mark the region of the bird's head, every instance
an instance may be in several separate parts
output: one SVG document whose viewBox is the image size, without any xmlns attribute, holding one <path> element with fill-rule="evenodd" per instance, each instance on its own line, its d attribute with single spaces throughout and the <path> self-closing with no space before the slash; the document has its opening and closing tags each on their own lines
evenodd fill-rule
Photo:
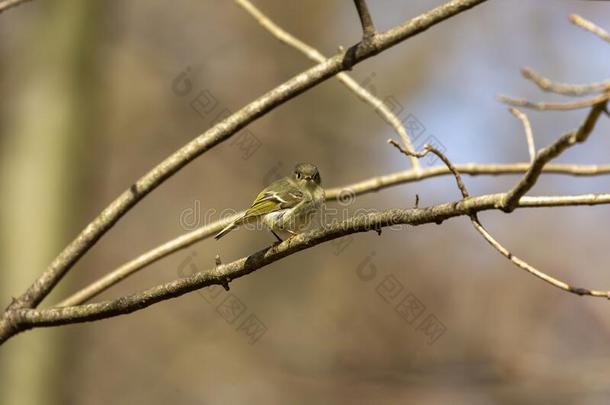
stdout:
<svg viewBox="0 0 610 405">
<path fill-rule="evenodd" d="M 294 175 L 294 179 L 298 182 L 304 185 L 314 185 L 312 184 L 321 185 L 321 178 L 318 170 L 316 166 L 308 163 L 300 163 L 295 166 Z"/>
</svg>

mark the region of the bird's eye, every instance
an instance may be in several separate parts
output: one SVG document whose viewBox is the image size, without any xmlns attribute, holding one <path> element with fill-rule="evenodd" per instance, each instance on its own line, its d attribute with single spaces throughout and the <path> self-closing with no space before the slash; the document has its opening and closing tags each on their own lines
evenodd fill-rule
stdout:
<svg viewBox="0 0 610 405">
<path fill-rule="evenodd" d="M 296 178 L 299 179 L 301 178 L 301 174 L 299 172 L 295 172 Z"/>
</svg>

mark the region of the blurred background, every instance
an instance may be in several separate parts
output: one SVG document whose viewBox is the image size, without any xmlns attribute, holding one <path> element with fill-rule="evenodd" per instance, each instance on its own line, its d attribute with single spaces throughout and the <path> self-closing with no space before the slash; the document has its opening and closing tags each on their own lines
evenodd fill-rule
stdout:
<svg viewBox="0 0 610 405">
<path fill-rule="evenodd" d="M 514 267 L 489 247 L 464 217 L 436 225 L 356 235 L 296 254 L 231 283 L 231 290 L 189 294 L 130 315 L 92 323 L 30 331 L 14 337 L 0 348 L 0 404 L 219 404 L 456 403 L 463 404 L 511 403 L 606 404 L 610 402 L 610 303 L 564 293 Z M 80 1 L 32 1 L 0 15 L 0 299 L 3 307 L 30 284 L 93 217 L 138 177 L 218 120 L 311 65 L 305 57 L 275 40 L 232 1 Z M 610 29 L 610 4 L 569 0 L 492 1 L 450 20 L 355 67 L 351 75 L 422 128 L 414 144 L 436 142 L 455 163 L 528 161 L 527 148 L 521 125 L 495 97 L 500 92 L 535 100 L 562 100 L 542 93 L 520 76 L 519 69 L 528 65 L 556 80 L 581 83 L 609 78 L 610 46 L 569 23 L 568 14 L 576 13 Z M 260 189 L 275 178 L 290 173 L 296 161 L 317 163 L 327 188 L 409 168 L 409 162 L 384 142 L 395 134 L 376 113 L 335 80 L 329 80 L 270 113 L 187 166 L 135 207 L 81 260 L 43 305 L 50 305 L 144 251 L 218 217 L 220 210 L 245 208 Z M 480 218 L 502 243 L 537 267 L 578 286 L 610 289 L 608 270 L 609 206 L 484 213 Z M 352 1 L 281 2 L 258 0 L 254 3 L 285 29 L 328 55 L 359 40 L 360 25 Z M 218 241 L 207 240 L 154 264 L 95 299 L 111 299 L 212 266 L 217 253 L 227 262 L 268 246 L 274 239 L 270 233 L 239 230 Z M 460 196 L 451 177 L 399 186 L 357 198 L 348 210 L 413 206 L 416 193 L 422 206 L 453 200 Z M 529 113 L 539 148 L 578 125 L 587 113 L 583 111 Z M 443 1 L 368 1 L 378 29 L 385 30 Z M 610 122 L 603 117 L 589 142 L 568 152 L 557 161 L 590 164 L 609 163 Z M 530 194 L 571 194 L 608 191 L 609 179 L 545 176 Z M 516 176 L 465 178 L 472 195 L 504 191 L 516 181 Z M 197 100 L 212 100 L 203 109 Z"/>
</svg>

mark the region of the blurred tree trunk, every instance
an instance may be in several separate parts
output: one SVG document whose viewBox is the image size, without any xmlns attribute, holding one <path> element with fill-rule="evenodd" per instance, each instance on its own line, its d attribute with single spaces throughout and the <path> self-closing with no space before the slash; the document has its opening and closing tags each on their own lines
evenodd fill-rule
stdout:
<svg viewBox="0 0 610 405">
<path fill-rule="evenodd" d="M 100 18 L 99 11 L 101 2 L 57 0 L 30 4 L 28 12 L 34 13 L 33 32 L 21 37 L 26 38 L 14 54 L 14 71 L 5 72 L 10 80 L 18 80 L 17 94 L 3 96 L 12 101 L 5 104 L 3 130 L 5 137 L 0 163 L 0 189 L 4 190 L 0 203 L 1 235 L 5 249 L 0 255 L 0 299 L 3 307 L 9 302 L 11 295 L 18 295 L 38 276 L 66 243 L 76 235 L 75 223 L 80 221 L 78 184 L 87 168 L 84 151 L 91 138 L 93 103 L 97 94 L 93 91 L 94 56 L 98 50 L 97 29 Z M 68 366 L 62 359 L 63 330 L 57 328 L 30 332 L 8 343 L 0 356 L 0 403 L 9 405 L 52 404 L 63 402 L 62 388 L 66 387 L 63 370 Z M 15 10 L 1 17 L 9 19 L 22 10 Z M 63 283 L 58 291 L 66 289 Z"/>
</svg>

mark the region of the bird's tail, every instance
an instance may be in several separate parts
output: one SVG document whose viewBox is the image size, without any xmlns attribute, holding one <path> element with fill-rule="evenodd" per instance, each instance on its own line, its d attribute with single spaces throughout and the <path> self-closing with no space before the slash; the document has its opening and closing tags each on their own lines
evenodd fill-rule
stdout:
<svg viewBox="0 0 610 405">
<path fill-rule="evenodd" d="M 228 233 L 232 230 L 237 227 L 236 221 L 234 221 L 217 233 L 214 238 L 217 240 L 219 239 Z"/>
</svg>

